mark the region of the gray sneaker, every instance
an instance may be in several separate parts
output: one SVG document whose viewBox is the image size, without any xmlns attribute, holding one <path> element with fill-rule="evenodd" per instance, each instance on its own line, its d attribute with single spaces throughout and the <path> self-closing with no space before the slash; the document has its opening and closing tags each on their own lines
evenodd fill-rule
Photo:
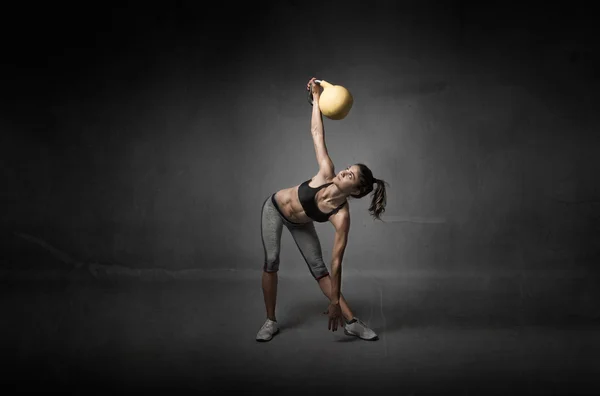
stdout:
<svg viewBox="0 0 600 396">
<path fill-rule="evenodd" d="M 372 330 L 363 322 L 359 318 L 354 318 L 352 323 L 346 323 L 344 326 L 344 332 L 346 335 L 359 337 L 364 340 L 377 340 L 378 338 L 377 334 Z"/>
<path fill-rule="evenodd" d="M 265 322 L 257 334 L 256 340 L 262 342 L 270 341 L 273 337 L 273 336 L 279 332 L 279 328 L 277 322 L 271 320 L 267 318 Z"/>
</svg>

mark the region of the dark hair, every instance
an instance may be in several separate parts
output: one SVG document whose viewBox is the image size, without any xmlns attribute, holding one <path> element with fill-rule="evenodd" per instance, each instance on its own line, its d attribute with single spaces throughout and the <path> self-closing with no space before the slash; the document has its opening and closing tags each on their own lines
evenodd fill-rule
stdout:
<svg viewBox="0 0 600 396">
<path fill-rule="evenodd" d="M 361 163 L 355 165 L 359 166 L 360 172 L 358 177 L 359 181 L 359 186 L 360 192 L 356 195 L 351 195 L 351 197 L 359 199 L 374 191 L 369 209 L 370 214 L 376 219 L 382 220 L 380 216 L 385 211 L 386 201 L 386 189 L 385 184 L 390 185 L 383 180 L 374 178 L 371 170 L 365 165 Z M 373 186 L 376 182 L 377 186 L 374 190 Z"/>
</svg>

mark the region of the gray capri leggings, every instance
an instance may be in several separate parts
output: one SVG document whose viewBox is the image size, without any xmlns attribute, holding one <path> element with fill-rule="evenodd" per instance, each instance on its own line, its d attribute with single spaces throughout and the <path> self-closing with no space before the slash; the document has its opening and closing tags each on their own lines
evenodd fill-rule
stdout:
<svg viewBox="0 0 600 396">
<path fill-rule="evenodd" d="M 290 232 L 300 251 L 313 277 L 318 280 L 330 274 L 323 260 L 321 246 L 313 222 L 303 224 L 290 222 L 285 217 L 278 207 L 275 198 L 275 194 L 271 194 L 263 203 L 261 214 L 261 233 L 265 256 L 263 271 L 268 272 L 277 272 L 279 269 L 281 238 L 283 225 L 285 225 Z"/>
</svg>

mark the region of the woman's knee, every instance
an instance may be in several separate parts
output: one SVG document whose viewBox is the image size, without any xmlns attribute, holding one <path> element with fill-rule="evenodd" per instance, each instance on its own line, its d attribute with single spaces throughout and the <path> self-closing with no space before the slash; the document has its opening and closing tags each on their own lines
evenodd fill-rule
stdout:
<svg viewBox="0 0 600 396">
<path fill-rule="evenodd" d="M 279 257 L 275 257 L 271 258 L 267 257 L 265 261 L 263 266 L 263 270 L 266 272 L 277 272 L 279 269 Z"/>
<path fill-rule="evenodd" d="M 323 264 L 324 265 L 312 266 L 311 267 L 311 271 L 316 281 L 319 282 L 323 279 L 329 276 L 329 273 L 326 266 Z"/>
</svg>

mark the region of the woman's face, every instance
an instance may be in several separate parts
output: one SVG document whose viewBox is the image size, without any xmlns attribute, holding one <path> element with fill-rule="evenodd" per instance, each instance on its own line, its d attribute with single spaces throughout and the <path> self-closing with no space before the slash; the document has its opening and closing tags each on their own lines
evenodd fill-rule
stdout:
<svg viewBox="0 0 600 396">
<path fill-rule="evenodd" d="M 347 192 L 356 193 L 358 189 L 359 185 L 359 170 L 358 166 L 352 165 L 340 171 L 336 176 L 336 185 L 342 190 Z"/>
</svg>

